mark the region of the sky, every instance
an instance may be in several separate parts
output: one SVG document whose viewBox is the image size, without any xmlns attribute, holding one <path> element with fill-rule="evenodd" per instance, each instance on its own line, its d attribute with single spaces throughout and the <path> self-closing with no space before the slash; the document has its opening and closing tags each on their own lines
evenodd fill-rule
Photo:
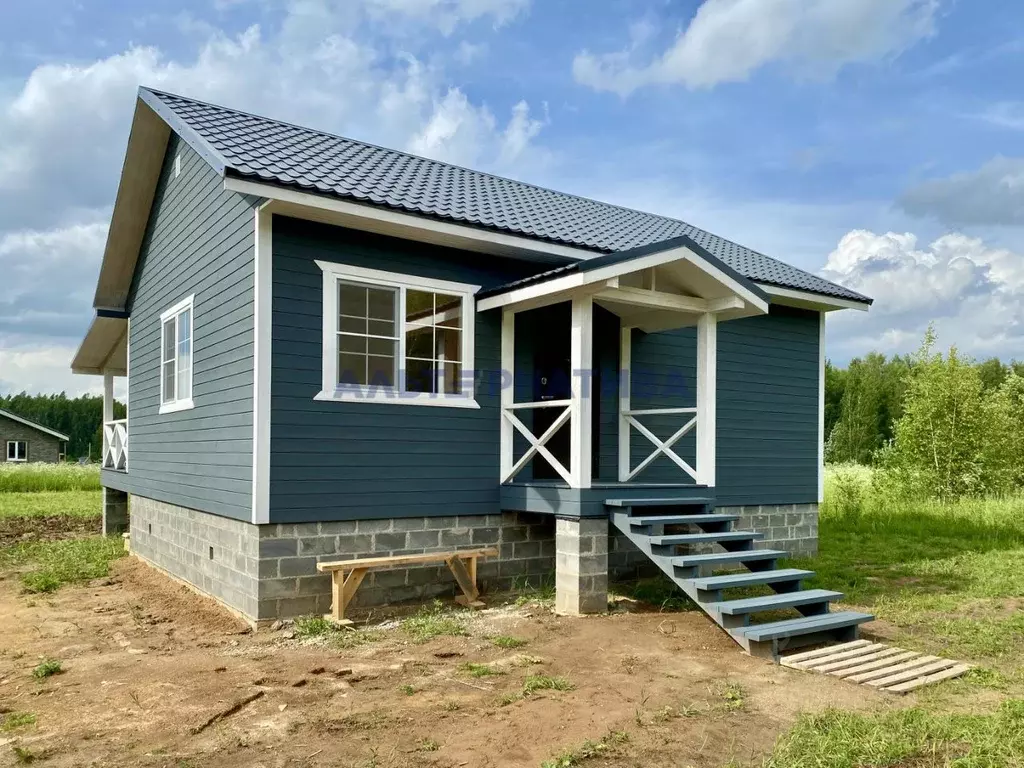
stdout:
<svg viewBox="0 0 1024 768">
<path fill-rule="evenodd" d="M 941 341 L 977 358 L 1024 359 L 1024 41 L 1024 6 L 1014 0 L 451 0 L 41 0 L 0 6 L 0 392 L 96 392 L 98 379 L 71 375 L 68 364 L 91 319 L 91 302 L 139 85 L 149 86 L 631 207 L 676 217 L 874 297 L 870 313 L 841 311 L 828 317 L 828 356 L 839 364 L 874 349 L 889 354 L 913 351 L 932 322 Z"/>
</svg>

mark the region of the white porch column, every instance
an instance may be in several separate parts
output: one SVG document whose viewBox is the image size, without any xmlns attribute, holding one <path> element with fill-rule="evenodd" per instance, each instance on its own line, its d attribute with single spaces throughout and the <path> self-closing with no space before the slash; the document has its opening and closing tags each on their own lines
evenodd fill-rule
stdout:
<svg viewBox="0 0 1024 768">
<path fill-rule="evenodd" d="M 508 309 L 503 309 L 502 316 L 501 347 L 500 400 L 502 411 L 500 430 L 500 476 L 503 483 L 510 478 L 514 462 L 513 457 L 514 426 L 503 414 L 514 404 L 515 366 L 515 313 Z"/>
<path fill-rule="evenodd" d="M 103 375 L 103 419 L 104 423 L 112 421 L 114 417 L 113 403 L 114 399 L 114 374 L 105 368 Z"/>
<path fill-rule="evenodd" d="M 716 467 L 716 406 L 717 376 L 717 317 L 712 313 L 706 313 L 699 316 L 697 328 L 697 389 L 696 396 L 697 418 L 696 470 L 698 483 L 711 487 L 715 486 Z"/>
<path fill-rule="evenodd" d="M 621 330 L 620 347 L 619 383 L 618 451 L 618 476 L 619 482 L 629 482 L 631 470 L 631 453 L 630 446 L 631 430 L 629 422 L 625 414 L 631 409 L 631 350 L 632 328 L 624 326 Z"/>
<path fill-rule="evenodd" d="M 592 447 L 593 359 L 593 298 L 590 294 L 572 299 L 571 345 L 570 368 L 572 388 L 571 401 L 570 474 L 572 478 L 572 487 L 587 488 L 591 487 Z"/>
</svg>

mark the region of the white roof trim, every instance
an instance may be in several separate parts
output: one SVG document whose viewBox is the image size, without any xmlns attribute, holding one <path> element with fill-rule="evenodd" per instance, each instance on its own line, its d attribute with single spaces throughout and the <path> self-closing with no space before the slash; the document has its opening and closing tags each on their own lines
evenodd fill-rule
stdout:
<svg viewBox="0 0 1024 768">
<path fill-rule="evenodd" d="M 602 254 L 595 251 L 544 242 L 534 239 L 501 233 L 452 222 L 441 221 L 421 215 L 406 214 L 370 204 L 358 203 L 251 181 L 229 178 L 224 180 L 224 189 L 276 201 L 271 212 L 330 223 L 366 231 L 466 250 L 521 258 L 525 256 L 541 260 L 561 262 L 562 258 L 585 260 Z"/>
<path fill-rule="evenodd" d="M 861 302 L 804 291 L 780 287 L 768 284 L 758 283 L 756 284 L 772 298 L 772 303 L 803 308 L 807 308 L 825 312 L 846 309 L 853 309 L 866 312 L 871 307 L 869 303 Z"/>
<path fill-rule="evenodd" d="M 70 441 L 69 436 L 63 434 L 50 429 L 29 420 L 23 418 L 3 409 L 0 409 L 0 415 L 4 416 L 10 419 L 50 435 L 64 441 Z"/>
</svg>

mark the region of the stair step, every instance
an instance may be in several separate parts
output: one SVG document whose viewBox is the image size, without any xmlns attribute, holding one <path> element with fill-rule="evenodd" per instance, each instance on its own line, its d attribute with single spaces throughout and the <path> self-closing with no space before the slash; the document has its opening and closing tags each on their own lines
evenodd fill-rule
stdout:
<svg viewBox="0 0 1024 768">
<path fill-rule="evenodd" d="M 767 641 L 849 627 L 874 620 L 874 616 L 851 611 L 834 613 L 755 625 L 732 629 L 732 633 L 756 642 Z"/>
<path fill-rule="evenodd" d="M 679 497 L 675 498 L 655 498 L 633 499 L 605 499 L 605 506 L 618 507 L 657 507 L 703 505 L 714 504 L 715 499 L 708 497 Z"/>
<path fill-rule="evenodd" d="M 649 536 L 650 544 L 659 546 L 692 544 L 697 543 L 731 541 L 750 541 L 764 539 L 764 533 L 744 531 L 728 531 L 730 532 L 686 534 L 655 536 Z"/>
<path fill-rule="evenodd" d="M 844 595 L 839 592 L 820 589 L 813 589 L 796 592 L 712 603 L 707 605 L 707 610 L 729 615 L 738 615 L 833 601 L 841 599 Z"/>
<path fill-rule="evenodd" d="M 690 515 L 640 516 L 632 516 L 628 518 L 630 524 L 636 526 L 655 525 L 659 524 L 672 525 L 719 522 L 732 522 L 740 519 L 740 515 L 724 514 L 694 514 Z"/>
<path fill-rule="evenodd" d="M 781 569 L 777 570 L 749 573 L 729 574 L 692 579 L 691 584 L 697 589 L 703 591 L 714 591 L 747 586 L 769 584 L 801 580 L 813 576 L 815 572 L 799 569 Z"/>
<path fill-rule="evenodd" d="M 746 550 L 748 551 L 679 556 L 672 557 L 671 561 L 673 565 L 681 567 L 691 567 L 707 565 L 742 563 L 749 561 L 772 560 L 780 559 L 787 556 L 788 552 L 777 550 Z"/>
</svg>

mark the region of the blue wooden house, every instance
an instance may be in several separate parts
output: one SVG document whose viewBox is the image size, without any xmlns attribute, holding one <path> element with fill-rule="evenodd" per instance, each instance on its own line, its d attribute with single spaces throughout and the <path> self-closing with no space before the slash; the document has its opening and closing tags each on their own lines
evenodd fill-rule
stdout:
<svg viewBox="0 0 1024 768">
<path fill-rule="evenodd" d="M 677 220 L 595 201 L 144 88 L 138 99 L 95 297 L 96 316 L 71 366 L 76 372 L 103 376 L 107 395 L 103 480 L 106 530 L 130 528 L 133 553 L 217 599 L 254 622 L 330 609 L 332 580 L 316 568 L 325 561 L 494 548 L 475 574 L 486 591 L 555 575 L 559 612 L 604 611 L 609 580 L 661 569 L 746 648 L 755 651 L 854 633 L 864 614 L 828 611 L 837 593 L 800 588 L 807 571 L 775 568 L 783 555 L 815 552 L 822 485 L 824 334 L 826 313 L 870 306 L 862 295 Z M 454 581 L 440 562 L 370 572 L 355 600 L 367 606 L 453 593 Z M 128 377 L 128 418 L 112 420 L 113 381 Z M 730 588 L 770 586 L 768 597 L 730 600 Z M 756 623 L 758 611 L 792 609 L 791 620 Z"/>
</svg>

